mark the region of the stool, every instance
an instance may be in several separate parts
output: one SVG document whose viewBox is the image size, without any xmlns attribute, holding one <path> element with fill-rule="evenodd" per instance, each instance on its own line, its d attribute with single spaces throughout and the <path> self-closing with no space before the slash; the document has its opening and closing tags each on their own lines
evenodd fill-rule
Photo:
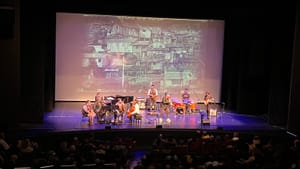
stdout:
<svg viewBox="0 0 300 169">
<path fill-rule="evenodd" d="M 134 115 L 134 119 L 133 117 L 134 122 L 139 123 L 141 123 L 142 117 L 142 115 L 138 114 Z"/>
<path fill-rule="evenodd" d="M 200 119 L 201 117 L 200 122 L 201 120 L 201 126 L 204 127 L 205 126 L 209 126 L 210 124 L 210 119 L 209 118 L 205 119 L 203 114 L 200 114 Z"/>
</svg>

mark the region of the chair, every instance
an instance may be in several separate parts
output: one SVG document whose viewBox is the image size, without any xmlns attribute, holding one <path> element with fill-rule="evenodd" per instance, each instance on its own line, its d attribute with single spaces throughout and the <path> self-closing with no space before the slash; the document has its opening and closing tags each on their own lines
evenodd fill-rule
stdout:
<svg viewBox="0 0 300 169">
<path fill-rule="evenodd" d="M 40 169 L 52 169 L 53 167 L 53 169 L 57 167 L 54 165 L 43 165 L 45 166 L 40 166 Z"/>
<path fill-rule="evenodd" d="M 117 166 L 116 163 L 105 163 L 104 165 L 104 169 L 116 169 Z"/>
<path fill-rule="evenodd" d="M 62 164 L 58 166 L 58 168 L 69 169 L 76 169 L 77 168 L 76 164 Z"/>
<path fill-rule="evenodd" d="M 83 164 L 79 167 L 81 168 L 88 169 L 95 169 L 97 165 L 96 163 L 92 163 L 88 164 Z"/>
<path fill-rule="evenodd" d="M 133 116 L 133 121 L 138 124 L 140 124 L 142 120 L 142 115 L 138 114 L 137 114 Z"/>
</svg>

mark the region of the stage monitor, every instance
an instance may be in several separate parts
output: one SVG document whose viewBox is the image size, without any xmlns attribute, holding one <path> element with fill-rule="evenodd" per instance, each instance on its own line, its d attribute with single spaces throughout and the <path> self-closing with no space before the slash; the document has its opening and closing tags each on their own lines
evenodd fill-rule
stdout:
<svg viewBox="0 0 300 169">
<path fill-rule="evenodd" d="M 150 85 L 154 83 L 162 98 L 164 92 L 168 92 L 173 98 L 180 98 L 181 92 L 187 87 L 194 101 L 202 100 L 206 90 L 209 91 L 215 98 L 217 102 L 219 101 L 221 86 L 223 52 L 224 20 L 218 20 L 160 18 L 129 16 L 95 15 L 90 14 L 68 13 L 56 13 L 56 68 L 55 101 L 81 101 L 94 98 L 96 92 L 100 92 L 104 96 L 114 96 L 118 95 L 125 96 L 146 97 L 147 91 Z"/>
</svg>

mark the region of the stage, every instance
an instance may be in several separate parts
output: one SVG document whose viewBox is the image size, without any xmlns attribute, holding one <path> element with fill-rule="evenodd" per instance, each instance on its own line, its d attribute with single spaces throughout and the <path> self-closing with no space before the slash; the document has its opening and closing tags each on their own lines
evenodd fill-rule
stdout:
<svg viewBox="0 0 300 169">
<path fill-rule="evenodd" d="M 155 113 L 150 113 L 145 110 L 141 110 L 142 120 L 130 122 L 125 115 L 123 122 L 118 124 L 112 123 L 98 123 L 96 118 L 93 125 L 89 126 L 87 117 L 82 117 L 81 110 L 83 102 L 56 102 L 53 111 L 44 113 L 44 117 L 43 124 L 34 124 L 36 125 L 24 124 L 22 127 L 35 132 L 64 132 L 93 130 L 102 131 L 107 131 L 107 129 L 120 131 L 124 130 L 128 131 L 135 130 L 150 130 L 154 129 L 171 130 L 185 130 L 196 129 L 215 130 L 246 131 L 282 131 L 283 129 L 269 125 L 265 119 L 256 116 L 239 114 L 237 113 L 222 109 L 218 109 L 215 116 L 210 117 L 209 123 L 204 124 L 201 120 L 201 115 L 203 115 L 203 119 L 206 119 L 206 115 L 205 111 L 200 109 L 192 113 L 176 115 L 174 111 L 170 113 L 170 118 L 171 122 L 167 122 L 165 116 L 162 122 L 159 121 L 159 117 Z"/>
</svg>

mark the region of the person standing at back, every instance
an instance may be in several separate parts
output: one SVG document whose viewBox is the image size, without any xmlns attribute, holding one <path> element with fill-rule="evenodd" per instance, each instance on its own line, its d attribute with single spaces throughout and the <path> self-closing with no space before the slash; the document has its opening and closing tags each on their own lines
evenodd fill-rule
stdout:
<svg viewBox="0 0 300 169">
<path fill-rule="evenodd" d="M 206 91 L 204 98 L 204 103 L 206 107 L 207 116 L 208 120 L 210 116 L 209 107 L 210 102 L 213 100 L 212 95 L 211 97 L 210 92 Z"/>
<path fill-rule="evenodd" d="M 156 89 L 154 84 L 152 84 L 150 88 L 147 93 L 147 94 L 149 97 L 150 112 L 152 109 L 152 111 L 156 110 L 156 102 L 158 95 L 158 90 Z"/>
</svg>

